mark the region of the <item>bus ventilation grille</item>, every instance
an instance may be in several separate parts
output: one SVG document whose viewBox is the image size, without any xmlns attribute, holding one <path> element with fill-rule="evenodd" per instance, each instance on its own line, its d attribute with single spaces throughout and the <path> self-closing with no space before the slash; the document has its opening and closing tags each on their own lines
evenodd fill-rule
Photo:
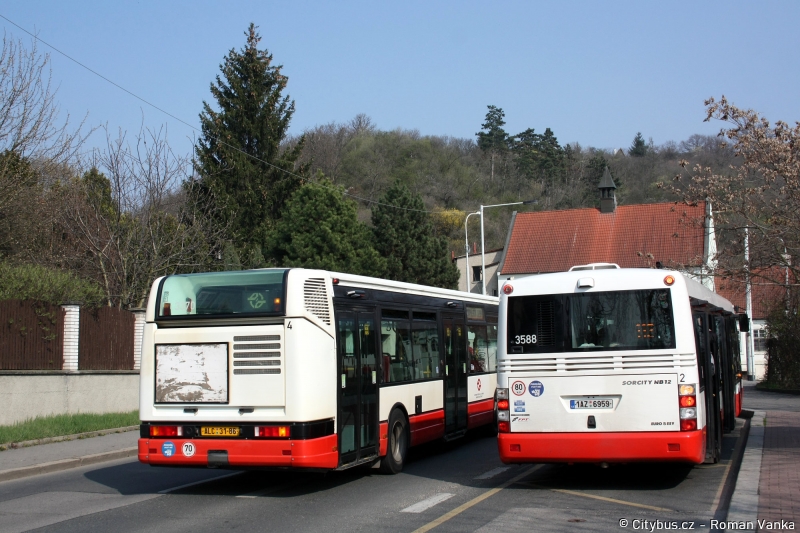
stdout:
<svg viewBox="0 0 800 533">
<path fill-rule="evenodd" d="M 304 301 L 306 310 L 318 318 L 327 325 L 331 325 L 330 312 L 324 278 L 314 278 L 305 280 L 304 287 Z"/>
<path fill-rule="evenodd" d="M 264 342 L 268 341 L 281 341 L 281 335 L 261 335 L 257 336 L 234 336 L 233 367 L 281 367 L 281 346 L 281 342 Z M 234 368 L 233 375 L 262 374 L 281 374 L 281 368 Z"/>
</svg>

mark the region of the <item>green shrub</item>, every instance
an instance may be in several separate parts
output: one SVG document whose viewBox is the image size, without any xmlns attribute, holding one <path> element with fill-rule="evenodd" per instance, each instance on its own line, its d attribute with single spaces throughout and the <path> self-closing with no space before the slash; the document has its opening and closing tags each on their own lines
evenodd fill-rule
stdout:
<svg viewBox="0 0 800 533">
<path fill-rule="evenodd" d="M 796 389 L 800 388 L 800 343 L 800 298 L 800 290 L 793 288 L 789 291 L 787 299 L 776 303 L 770 312 L 767 319 L 767 329 L 769 333 L 767 344 L 767 365 L 766 380 L 769 385 L 780 388 L 789 388 Z"/>
<path fill-rule="evenodd" d="M 80 302 L 88 306 L 97 306 L 102 305 L 105 299 L 102 289 L 95 283 L 82 279 L 70 272 L 66 271 L 51 269 L 35 265 L 20 265 L 16 266 L 5 263 L 0 263 L 0 300 L 18 299 L 23 300 L 37 300 L 57 304 L 68 302 Z"/>
</svg>

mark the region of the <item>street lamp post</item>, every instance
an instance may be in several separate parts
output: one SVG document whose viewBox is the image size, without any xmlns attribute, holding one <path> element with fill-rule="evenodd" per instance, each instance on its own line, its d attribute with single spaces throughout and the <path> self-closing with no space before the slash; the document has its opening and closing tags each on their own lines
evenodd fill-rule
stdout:
<svg viewBox="0 0 800 533">
<path fill-rule="evenodd" d="M 479 210 L 481 222 L 481 255 L 482 257 L 481 262 L 482 268 L 481 272 L 482 276 L 482 294 L 486 296 L 486 283 L 485 260 L 484 226 L 484 221 L 483 212 L 485 208 L 498 207 L 527 204 L 534 204 L 539 202 L 536 200 L 529 200 L 511 203 L 488 205 L 480 205 L 480 210 Z"/>
<path fill-rule="evenodd" d="M 471 292 L 470 287 L 470 279 L 469 272 L 470 268 L 469 261 L 469 255 L 468 232 L 468 220 L 470 216 L 475 215 L 479 215 L 481 211 L 475 211 L 477 212 L 467 214 L 465 221 L 465 260 L 466 288 L 466 292 Z"/>
</svg>

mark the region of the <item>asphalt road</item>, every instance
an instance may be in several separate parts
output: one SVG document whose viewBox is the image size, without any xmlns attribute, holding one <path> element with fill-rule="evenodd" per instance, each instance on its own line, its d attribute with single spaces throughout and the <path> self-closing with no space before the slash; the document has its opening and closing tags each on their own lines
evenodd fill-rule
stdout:
<svg viewBox="0 0 800 533">
<path fill-rule="evenodd" d="M 646 528 L 644 521 L 667 521 L 707 530 L 718 504 L 736 435 L 725 438 L 725 460 L 719 464 L 694 467 L 664 464 L 636 464 L 603 468 L 591 465 L 531 465 L 507 466 L 499 462 L 494 438 L 475 434 L 452 444 L 435 443 L 412 450 L 405 472 L 395 476 L 380 475 L 376 470 L 362 469 L 324 474 L 254 471 L 241 473 L 221 470 L 191 470 L 150 467 L 128 460 L 0 483 L 0 533 L 34 530 L 66 532 L 107 531 L 211 532 L 236 531 L 334 532 L 339 531 L 421 531 L 450 532 L 473 531 L 620 531 Z M 626 528 L 620 527 L 620 520 L 629 520 Z"/>
</svg>

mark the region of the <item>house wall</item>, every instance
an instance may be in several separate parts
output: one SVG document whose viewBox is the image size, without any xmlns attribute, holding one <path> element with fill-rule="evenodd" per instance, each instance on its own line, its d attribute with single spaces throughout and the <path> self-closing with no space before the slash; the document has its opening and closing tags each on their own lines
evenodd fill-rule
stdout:
<svg viewBox="0 0 800 533">
<path fill-rule="evenodd" d="M 481 281 L 474 281 L 473 276 L 473 267 L 480 267 L 482 261 L 480 253 L 469 255 L 469 285 L 467 281 L 465 266 L 465 256 L 457 257 L 455 261 L 460 273 L 458 290 L 479 294 L 482 292 L 482 285 Z M 497 296 L 498 282 L 498 271 L 499 263 L 502 258 L 502 250 L 485 253 L 485 258 L 487 278 L 486 279 L 486 294 L 492 296 Z"/>
</svg>

